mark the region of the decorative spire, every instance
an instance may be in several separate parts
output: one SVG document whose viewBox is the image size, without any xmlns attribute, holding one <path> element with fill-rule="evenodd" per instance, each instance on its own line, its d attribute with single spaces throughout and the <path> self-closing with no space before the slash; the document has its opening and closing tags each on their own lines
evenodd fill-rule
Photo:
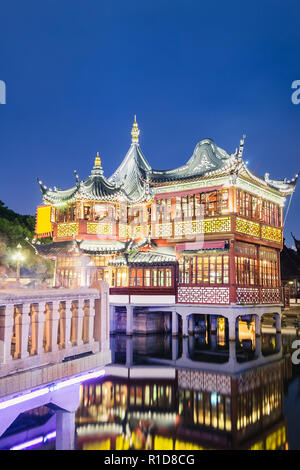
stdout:
<svg viewBox="0 0 300 470">
<path fill-rule="evenodd" d="M 240 141 L 239 149 L 238 154 L 238 159 L 242 159 L 243 152 L 244 148 L 244 143 L 246 136 L 244 133 L 243 136 L 241 140 Z"/>
<path fill-rule="evenodd" d="M 97 152 L 97 155 L 95 159 L 94 166 L 97 167 L 101 167 L 101 160 L 99 154 L 99 152 Z"/>
<path fill-rule="evenodd" d="M 139 143 L 139 137 L 140 131 L 138 127 L 138 123 L 136 121 L 136 114 L 134 117 L 134 121 L 131 133 L 132 137 L 132 143 Z"/>
</svg>

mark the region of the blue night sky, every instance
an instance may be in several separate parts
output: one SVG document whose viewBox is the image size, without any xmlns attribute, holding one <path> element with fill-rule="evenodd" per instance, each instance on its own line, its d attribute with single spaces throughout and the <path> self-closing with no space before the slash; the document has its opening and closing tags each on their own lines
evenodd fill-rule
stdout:
<svg viewBox="0 0 300 470">
<path fill-rule="evenodd" d="M 244 156 L 252 170 L 262 175 L 268 171 L 271 178 L 293 177 L 300 169 L 300 105 L 291 103 L 292 82 L 300 78 L 300 2 L 288 0 L 217 1 L 203 2 L 199 0 L 132 0 L 128 2 L 117 0 L 104 1 L 100 0 L 2 0 L 0 10 L 1 21 L 0 38 L 0 77 L 7 85 L 7 104 L 0 107 L 1 200 L 17 212 L 33 214 L 42 197 L 35 179 L 39 176 L 48 187 L 68 188 L 74 184 L 74 169 L 78 170 L 80 179 L 85 179 L 90 172 L 96 153 L 100 152 L 106 177 L 110 175 L 125 156 L 130 144 L 130 131 L 135 113 L 141 130 L 140 143 L 144 154 L 154 168 L 165 169 L 181 165 L 191 156 L 197 141 L 208 137 L 230 153 L 235 150 L 243 133 L 247 134 Z M 300 223 L 298 210 L 300 199 L 300 184 L 294 196 L 284 232 L 290 246 L 290 231 L 300 238 Z"/>
</svg>

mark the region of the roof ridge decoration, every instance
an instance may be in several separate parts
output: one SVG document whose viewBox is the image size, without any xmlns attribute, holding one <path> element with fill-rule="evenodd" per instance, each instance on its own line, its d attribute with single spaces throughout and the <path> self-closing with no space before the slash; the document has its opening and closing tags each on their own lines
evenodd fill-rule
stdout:
<svg viewBox="0 0 300 470">
<path fill-rule="evenodd" d="M 137 144 L 139 143 L 139 137 L 140 131 L 138 127 L 138 124 L 136 120 L 136 115 L 134 115 L 134 121 L 131 133 L 132 137 L 132 143 Z"/>
<path fill-rule="evenodd" d="M 295 177 L 290 180 L 287 178 L 282 179 L 284 180 L 274 180 L 269 178 L 270 173 L 265 173 L 264 177 L 264 181 L 270 186 L 280 191 L 290 193 L 292 189 L 292 191 L 294 191 L 296 186 L 299 175 L 299 173 L 295 175 Z"/>
<path fill-rule="evenodd" d="M 224 150 L 218 147 L 212 139 L 203 139 L 196 144 L 193 154 L 185 164 L 174 169 L 164 170 L 152 170 L 151 175 L 152 181 L 159 183 L 159 182 L 172 181 L 183 179 L 199 177 L 203 177 L 207 175 L 207 173 L 218 173 L 222 170 L 233 164 L 236 160 L 235 154 L 229 154 Z"/>
<path fill-rule="evenodd" d="M 298 178 L 298 174 L 291 180 L 271 180 L 267 172 L 264 177 L 258 176 L 247 167 L 247 162 L 243 161 L 245 133 L 240 141 L 239 147 L 234 153 L 230 154 L 216 145 L 212 139 L 202 139 L 196 145 L 192 155 L 183 166 L 167 170 L 156 170 L 151 167 L 144 155 L 139 145 L 139 136 L 140 132 L 135 114 L 131 133 L 132 139 L 130 147 L 123 160 L 115 172 L 108 179 L 104 175 L 101 160 L 98 151 L 94 162 L 94 166 L 89 176 L 86 180 L 79 182 L 78 174 L 74 170 L 76 185 L 66 190 L 48 188 L 38 179 L 44 202 L 57 205 L 75 201 L 83 197 L 91 200 L 104 201 L 123 201 L 129 204 L 144 202 L 153 199 L 153 193 L 160 187 L 170 184 L 188 182 L 192 180 L 205 180 L 209 178 L 215 178 L 221 175 L 229 175 L 230 184 L 236 185 L 239 177 L 249 179 L 274 193 L 279 193 L 284 197 L 294 192 Z"/>
</svg>

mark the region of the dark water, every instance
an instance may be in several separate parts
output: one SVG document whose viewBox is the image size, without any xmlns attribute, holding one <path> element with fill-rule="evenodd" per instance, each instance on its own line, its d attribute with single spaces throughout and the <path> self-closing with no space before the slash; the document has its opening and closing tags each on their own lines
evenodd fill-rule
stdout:
<svg viewBox="0 0 300 470">
<path fill-rule="evenodd" d="M 293 365 L 291 360 L 293 335 L 264 334 L 258 339 L 245 329 L 242 341 L 230 342 L 224 337 L 204 332 L 184 338 L 174 338 L 170 335 L 135 335 L 131 337 L 121 335 L 111 336 L 112 362 L 103 378 L 85 383 L 81 388 L 80 406 L 76 414 L 76 449 L 113 450 L 143 449 L 152 450 L 250 449 L 300 449 L 300 366 Z M 47 443 L 43 448 L 55 449 L 55 440 Z M 55 422 L 52 418 L 52 424 L 45 432 L 55 431 Z M 40 419 L 48 417 L 39 410 Z"/>
<path fill-rule="evenodd" d="M 235 343 L 226 341 L 214 334 L 209 337 L 204 333 L 184 339 L 174 339 L 169 335 L 135 336 L 131 339 L 124 336 L 115 336 L 111 338 L 114 365 L 110 368 L 106 377 L 93 383 L 86 384 L 82 387 L 81 404 L 77 412 L 77 449 L 120 449 L 180 450 L 215 449 L 300 449 L 300 367 L 292 364 L 291 357 L 293 336 L 269 334 Z"/>
</svg>

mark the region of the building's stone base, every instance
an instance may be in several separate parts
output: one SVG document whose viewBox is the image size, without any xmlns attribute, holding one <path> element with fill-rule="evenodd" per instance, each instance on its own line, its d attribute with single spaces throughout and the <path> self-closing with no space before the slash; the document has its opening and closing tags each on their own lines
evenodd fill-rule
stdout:
<svg viewBox="0 0 300 470">
<path fill-rule="evenodd" d="M 170 314 L 163 312 L 152 312 L 135 312 L 133 318 L 133 332 L 136 333 L 145 334 L 162 333 L 171 331 L 171 324 L 168 320 Z M 126 310 L 121 310 L 115 312 L 115 333 L 122 333 L 126 332 Z"/>
</svg>

